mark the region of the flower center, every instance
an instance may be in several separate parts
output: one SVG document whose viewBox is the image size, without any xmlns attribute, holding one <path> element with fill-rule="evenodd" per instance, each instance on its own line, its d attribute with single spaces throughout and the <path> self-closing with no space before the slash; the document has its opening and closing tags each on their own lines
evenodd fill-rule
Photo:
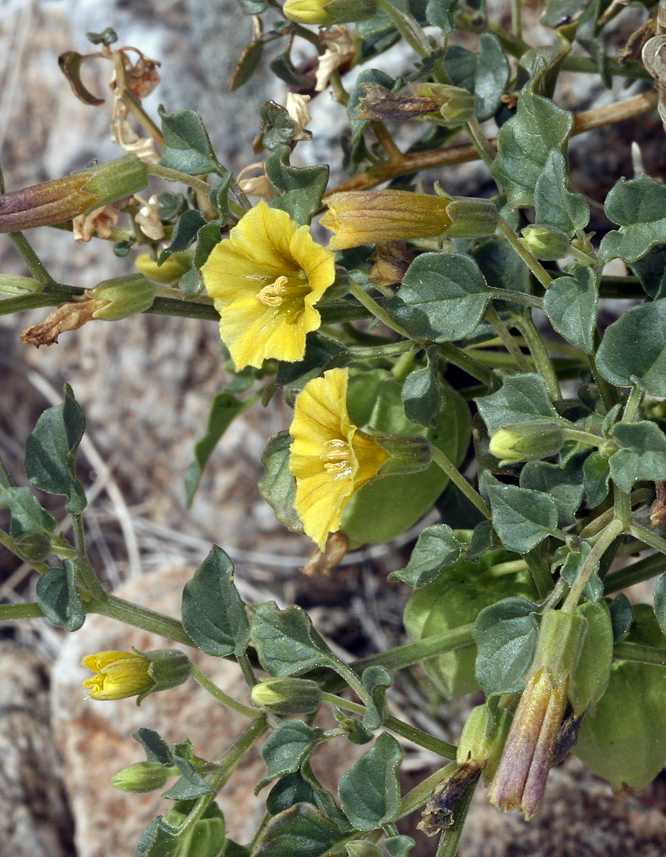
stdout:
<svg viewBox="0 0 666 857">
<path fill-rule="evenodd" d="M 320 457 L 324 464 L 324 469 L 333 476 L 348 476 L 352 474 L 351 459 L 351 451 L 347 442 L 341 439 L 331 439 L 324 442 L 323 446 L 327 449 Z"/>
<path fill-rule="evenodd" d="M 285 276 L 279 276 L 274 282 L 261 289 L 257 296 L 258 300 L 267 306 L 278 307 L 282 305 L 286 297 L 290 291 L 288 284 L 288 278 Z"/>
</svg>

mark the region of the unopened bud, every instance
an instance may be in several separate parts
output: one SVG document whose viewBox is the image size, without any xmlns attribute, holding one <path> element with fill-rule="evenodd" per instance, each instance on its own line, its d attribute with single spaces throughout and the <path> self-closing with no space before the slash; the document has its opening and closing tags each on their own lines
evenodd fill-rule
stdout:
<svg viewBox="0 0 666 857">
<path fill-rule="evenodd" d="M 556 423 L 545 420 L 534 420 L 507 426 L 497 431 L 490 440 L 489 449 L 490 453 L 500 460 L 500 465 L 536 460 L 549 457 L 557 453 L 562 448 L 565 439 L 562 427 Z"/>
<path fill-rule="evenodd" d="M 318 25 L 327 25 L 358 21 L 373 16 L 377 11 L 377 0 L 285 0 L 282 10 L 286 18 L 301 24 Z"/>
<path fill-rule="evenodd" d="M 99 301 L 107 301 L 105 305 L 93 312 L 93 318 L 108 320 L 119 320 L 145 311 L 153 305 L 155 291 L 153 286 L 143 274 L 136 273 L 114 278 L 100 283 L 89 291 L 90 296 Z"/>
<path fill-rule="evenodd" d="M 280 716 L 288 716 L 311 713 L 319 709 L 322 702 L 322 693 L 318 684 L 311 680 L 295 678 L 269 678 L 259 683 L 252 688 L 251 694 L 252 700 L 259 708 Z"/>
<path fill-rule="evenodd" d="M 40 291 L 44 288 L 38 281 L 28 277 L 0 274 L 0 296 L 7 297 L 19 296 Z"/>
<path fill-rule="evenodd" d="M 546 261 L 554 261 L 569 255 L 571 248 L 569 240 L 566 234 L 560 230 L 546 225 L 531 225 L 521 230 L 522 242 L 538 259 Z"/>
<path fill-rule="evenodd" d="M 328 246 L 332 250 L 339 250 L 371 243 L 432 237 L 445 233 L 451 225 L 451 219 L 446 209 L 452 197 L 417 193 L 409 191 L 387 189 L 375 191 L 349 191 L 332 194 L 325 201 L 329 209 L 321 219 L 321 224 L 335 233 Z"/>
<path fill-rule="evenodd" d="M 74 173 L 69 176 L 46 182 L 0 196 L 0 232 L 13 232 L 36 227 L 61 223 L 100 208 L 141 191 L 148 185 L 148 175 L 146 167 L 135 155 L 127 155 L 115 160 Z"/>
<path fill-rule="evenodd" d="M 133 793 L 146 793 L 164 787 L 170 772 L 160 763 L 147 761 L 134 764 L 123 770 L 111 778 L 112 785 L 121 790 Z"/>
<path fill-rule="evenodd" d="M 185 252 L 181 253 L 173 253 L 161 264 L 154 260 L 149 253 L 142 254 L 133 261 L 138 272 L 150 279 L 160 283 L 169 284 L 177 283 L 184 274 L 191 269 L 193 262 L 193 257 L 191 253 Z"/>
</svg>

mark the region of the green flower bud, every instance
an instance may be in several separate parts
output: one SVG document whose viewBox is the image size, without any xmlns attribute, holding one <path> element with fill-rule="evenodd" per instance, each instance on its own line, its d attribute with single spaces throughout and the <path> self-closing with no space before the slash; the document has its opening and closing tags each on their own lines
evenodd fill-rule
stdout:
<svg viewBox="0 0 666 857">
<path fill-rule="evenodd" d="M 562 448 L 565 439 L 562 427 L 557 423 L 546 420 L 534 420 L 507 426 L 497 431 L 490 440 L 489 450 L 496 458 L 500 459 L 500 466 L 507 464 L 536 460 L 549 457 L 557 453 Z"/>
<path fill-rule="evenodd" d="M 19 558 L 29 563 L 36 562 L 42 562 L 53 553 L 51 545 L 51 541 L 47 536 L 40 532 L 27 532 L 15 537 L 13 547 L 14 551 Z"/>
<path fill-rule="evenodd" d="M 145 311 L 153 305 L 155 290 L 153 286 L 143 274 L 130 274 L 101 282 L 87 293 L 94 299 L 108 301 L 106 305 L 93 312 L 93 317 L 97 319 L 112 320 L 119 320 Z"/>
<path fill-rule="evenodd" d="M 253 687 L 251 693 L 252 701 L 260 708 L 271 713 L 282 716 L 311 713 L 318 710 L 322 702 L 322 691 L 315 681 L 297 678 L 268 678 Z"/>
<path fill-rule="evenodd" d="M 184 274 L 191 269 L 193 262 L 193 257 L 191 253 L 185 252 L 181 253 L 172 253 L 160 266 L 148 252 L 139 256 L 133 261 L 137 271 L 150 279 L 161 283 L 170 284 L 177 283 Z"/>
<path fill-rule="evenodd" d="M 377 11 L 377 5 L 376 0 L 286 0 L 282 8 L 283 13 L 287 18 L 300 24 L 319 25 L 327 25 L 358 21 L 373 16 Z"/>
<path fill-rule="evenodd" d="M 522 243 L 539 259 L 547 261 L 554 261 L 562 258 L 570 254 L 570 243 L 566 234 L 558 229 L 544 225 L 531 225 L 522 229 Z"/>
<path fill-rule="evenodd" d="M 112 785 L 121 790 L 134 793 L 145 793 L 164 787 L 170 772 L 160 763 L 147 761 L 134 764 L 121 771 L 111 778 Z"/>
<path fill-rule="evenodd" d="M 498 221 L 498 213 L 496 207 L 491 201 L 473 198 L 457 198 L 448 204 L 447 213 L 453 222 L 446 235 L 451 238 L 457 238 L 474 239 L 491 235 L 495 232 Z"/>
<path fill-rule="evenodd" d="M 100 208 L 143 190 L 148 184 L 147 166 L 135 155 L 126 155 L 115 160 L 74 173 L 66 177 L 43 183 L 0 196 L 0 232 L 13 232 L 41 226 L 57 224 Z"/>
</svg>

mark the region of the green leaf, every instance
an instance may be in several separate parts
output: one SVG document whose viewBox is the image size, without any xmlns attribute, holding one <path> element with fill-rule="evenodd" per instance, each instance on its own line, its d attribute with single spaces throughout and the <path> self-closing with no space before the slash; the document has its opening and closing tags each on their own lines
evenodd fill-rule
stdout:
<svg viewBox="0 0 666 857">
<path fill-rule="evenodd" d="M 411 837 L 404 835 L 399 835 L 384 839 L 384 845 L 390 857 L 407 857 L 416 843 Z"/>
<path fill-rule="evenodd" d="M 359 830 L 372 830 L 390 822 L 394 819 L 400 804 L 400 786 L 397 773 L 404 753 L 396 740 L 386 733 L 382 733 L 374 745 L 340 780 L 339 793 L 343 809 L 353 827 Z"/>
<path fill-rule="evenodd" d="M 207 794 L 211 794 L 213 789 L 196 770 L 192 762 L 174 752 L 174 763 L 179 770 L 181 775 L 177 781 L 165 792 L 162 795 L 163 798 L 174 800 L 192 800 Z"/>
<path fill-rule="evenodd" d="M 452 14 L 452 10 L 457 4 L 457 0 L 428 0 L 426 7 L 425 14 L 427 21 L 431 24 L 440 28 L 442 37 L 445 38 L 452 33 L 455 27 Z"/>
<path fill-rule="evenodd" d="M 288 431 L 282 431 L 270 438 L 262 455 L 262 462 L 267 471 L 265 476 L 260 480 L 258 486 L 261 494 L 273 509 L 279 522 L 292 531 L 302 533 L 303 525 L 294 507 L 294 503 L 296 491 L 295 481 L 289 469 L 289 456 L 292 439 Z"/>
<path fill-rule="evenodd" d="M 635 481 L 642 480 L 655 481 L 666 480 L 666 436 L 654 422 L 642 421 L 635 423 L 618 423 L 613 427 L 612 436 L 622 448 L 613 454 L 609 461 L 611 478 L 620 489 L 626 492 L 630 491 Z"/>
<path fill-rule="evenodd" d="M 162 816 L 157 816 L 146 828 L 138 841 L 134 857 L 174 857 L 179 847 L 179 841 L 176 829 L 167 823 Z"/>
<path fill-rule="evenodd" d="M 172 233 L 170 246 L 161 252 L 158 260 L 158 264 L 163 264 L 169 257 L 172 253 L 181 252 L 191 246 L 196 239 L 198 231 L 206 224 L 206 220 L 199 211 L 192 209 L 188 209 L 180 215 L 175 225 Z"/>
<path fill-rule="evenodd" d="M 588 505 L 592 508 L 597 506 L 608 496 L 610 475 L 610 466 L 608 460 L 604 458 L 595 450 L 586 459 L 583 466 L 583 471 L 585 490 L 588 500 Z"/>
<path fill-rule="evenodd" d="M 160 165 L 193 176 L 204 175 L 221 170 L 220 165 L 215 156 L 206 130 L 200 115 L 194 109 L 186 108 L 175 114 L 168 114 L 161 105 L 157 110 L 161 119 L 165 145 Z"/>
<path fill-rule="evenodd" d="M 547 494 L 498 482 L 485 470 L 482 475 L 482 488 L 488 495 L 492 513 L 493 527 L 506 548 L 523 554 L 530 551 L 557 528 L 558 514 L 555 501 Z"/>
<path fill-rule="evenodd" d="M 322 164 L 306 167 L 295 167 L 289 164 L 289 147 L 281 146 L 268 157 L 265 164 L 266 174 L 277 193 L 272 206 L 286 211 L 292 219 L 300 225 L 308 225 L 313 215 L 322 208 L 322 197 L 328 182 L 330 169 L 328 165 Z"/>
<path fill-rule="evenodd" d="M 229 87 L 229 91 L 234 91 L 246 83 L 252 76 L 260 64 L 263 55 L 264 41 L 260 38 L 246 45 L 235 67 Z"/>
<path fill-rule="evenodd" d="M 290 55 L 289 47 L 285 52 L 271 61 L 269 66 L 274 75 L 286 83 L 292 88 L 305 89 L 311 89 L 313 82 L 312 78 L 298 69 L 294 64 Z"/>
<path fill-rule="evenodd" d="M 222 657 L 235 653 L 238 657 L 245 652 L 250 638 L 249 623 L 244 605 L 233 583 L 234 564 L 222 549 L 214 545 L 207 557 L 184 588 L 182 607 L 182 619 L 185 630 L 199 648 L 207 654 Z"/>
<path fill-rule="evenodd" d="M 575 613 L 584 618 L 587 624 L 581 652 L 572 679 L 570 694 L 574 715 L 578 717 L 589 709 L 592 717 L 596 705 L 608 685 L 613 657 L 613 633 L 609 609 L 605 601 L 594 603 L 588 601 L 579 605 Z"/>
<path fill-rule="evenodd" d="M 555 502 L 558 512 L 558 526 L 562 527 L 572 525 L 575 520 L 575 514 L 582 502 L 584 493 L 583 474 L 579 456 L 572 456 L 563 466 L 541 461 L 529 462 L 523 467 L 520 476 L 520 487 L 541 492 L 550 495 Z"/>
<path fill-rule="evenodd" d="M 477 264 L 469 256 L 452 253 L 424 253 L 412 263 L 404 277 L 396 298 L 390 299 L 387 304 L 390 315 L 415 338 L 443 342 L 461 339 L 473 333 L 483 317 L 491 292 Z"/>
<path fill-rule="evenodd" d="M 173 765 L 173 758 L 167 742 L 155 731 L 149 728 L 142 727 L 131 732 L 132 737 L 141 744 L 146 753 L 147 761 L 152 762 L 156 762 L 165 766 Z"/>
<path fill-rule="evenodd" d="M 64 559 L 62 567 L 52 567 L 38 580 L 36 588 L 37 602 L 50 622 L 57 626 L 65 628 L 70 631 L 76 631 L 82 626 L 85 620 L 85 611 L 75 586 L 76 578 L 76 566 L 72 560 Z"/>
<path fill-rule="evenodd" d="M 408 565 L 403 569 L 393 572 L 389 576 L 389 581 L 401 581 L 416 588 L 422 586 L 435 578 L 443 569 L 457 560 L 461 555 L 464 545 L 456 539 L 450 527 L 445 525 L 434 525 L 424 529 L 419 535 L 417 542 L 412 552 Z"/>
<path fill-rule="evenodd" d="M 28 487 L 4 487 L 0 485 L 0 508 L 9 507 L 11 514 L 10 534 L 14 538 L 29 532 L 38 532 L 50 538 L 57 526 L 57 522 L 39 503 Z"/>
<path fill-rule="evenodd" d="M 384 853 L 380 848 L 367 840 L 353 840 L 345 843 L 345 846 L 347 857 L 383 857 Z"/>
<path fill-rule="evenodd" d="M 644 290 L 654 300 L 666 297 L 666 244 L 658 244 L 650 249 L 647 254 L 630 265 L 631 270 L 639 279 Z"/>
<path fill-rule="evenodd" d="M 515 693 L 522 690 L 536 651 L 539 627 L 536 616 L 539 612 L 539 606 L 522 598 L 507 598 L 482 610 L 476 621 L 473 634 L 477 647 L 476 675 L 479 683 L 486 694 L 501 693 Z"/>
<path fill-rule="evenodd" d="M 368 69 L 360 73 L 350 94 L 347 109 L 352 135 L 351 140 L 352 144 L 358 142 L 362 135 L 370 120 L 361 120 L 356 118 L 356 110 L 359 105 L 360 100 L 368 94 L 363 87 L 363 83 L 371 83 L 380 85 L 392 91 L 399 87 L 394 79 L 382 71 L 374 69 Z"/>
<path fill-rule="evenodd" d="M 619 232 L 611 232 L 603 239 L 600 249 L 604 260 L 617 256 L 628 262 L 633 262 L 641 258 L 653 247 L 664 243 L 666 228 L 666 187 L 649 176 L 642 176 L 629 181 L 621 178 L 608 194 L 605 204 L 605 213 L 610 220 L 620 226 Z"/>
<path fill-rule="evenodd" d="M 386 690 L 393 685 L 393 679 L 390 672 L 382 666 L 371 666 L 364 670 L 362 676 L 362 683 L 373 700 L 373 705 L 367 708 L 362 720 L 363 727 L 372 731 L 378 729 L 385 721 L 389 714 L 388 705 L 386 699 Z"/>
<path fill-rule="evenodd" d="M 438 417 L 444 405 L 444 396 L 438 364 L 438 349 L 434 347 L 428 350 L 428 364 L 426 368 L 413 371 L 408 375 L 403 384 L 402 391 L 402 399 L 407 418 L 416 423 L 432 428 L 436 426 Z"/>
<path fill-rule="evenodd" d="M 318 744 L 325 740 L 325 734 L 323 729 L 310 727 L 301 720 L 296 719 L 281 722 L 267 740 L 261 750 L 261 754 L 267 769 L 267 776 L 260 781 L 255 789 L 255 795 L 275 778 L 291 774 L 299 770 L 304 763 L 311 755 Z"/>
<path fill-rule="evenodd" d="M 591 546 L 586 542 L 582 542 L 579 550 L 575 551 L 564 550 L 566 554 L 565 559 L 560 571 L 561 577 L 572 587 L 581 569 L 591 550 Z M 597 566 L 590 576 L 583 590 L 583 596 L 592 602 L 598 602 L 603 594 L 604 588 L 603 583 L 598 573 L 598 563 Z"/>
<path fill-rule="evenodd" d="M 575 15 L 577 18 L 588 6 L 591 0 L 546 0 L 541 15 L 541 24 L 547 27 L 554 28 L 561 26 L 563 22 L 567 22 Z"/>
<path fill-rule="evenodd" d="M 634 616 L 634 610 L 632 605 L 628 598 L 624 593 L 620 592 L 609 603 L 610 618 L 612 626 L 613 636 L 613 642 L 618 643 L 628 634 L 633 622 Z"/>
<path fill-rule="evenodd" d="M 590 268 L 578 267 L 573 276 L 559 277 L 552 282 L 543 299 L 544 309 L 556 331 L 574 346 L 589 354 L 594 353 L 594 335 L 596 330 L 598 297 L 595 273 Z"/>
<path fill-rule="evenodd" d="M 522 260 L 505 240 L 495 239 L 490 239 L 481 244 L 473 250 L 472 254 L 486 280 L 489 287 L 493 290 L 507 289 L 527 293 L 531 293 L 530 274 L 529 270 Z"/>
<path fill-rule="evenodd" d="M 541 376 L 535 373 L 528 373 L 520 375 L 505 376 L 501 389 L 490 395 L 475 400 L 479 411 L 491 435 L 505 426 L 542 418 L 548 420 L 558 419 L 558 413 L 551 404 L 545 384 Z"/>
<path fill-rule="evenodd" d="M 63 404 L 48 409 L 40 416 L 34 430 L 27 438 L 25 449 L 25 474 L 33 485 L 51 494 L 63 495 L 67 497 L 66 510 L 71 514 L 80 514 L 86 506 L 86 499 L 83 487 L 76 477 L 75 468 L 77 451 L 85 429 L 85 417 L 74 397 L 69 385 L 65 385 Z"/>
<path fill-rule="evenodd" d="M 188 467 L 184 477 L 187 499 L 187 507 L 191 507 L 205 467 L 218 442 L 236 417 L 240 415 L 251 404 L 252 400 L 242 401 L 236 398 L 224 389 L 214 397 L 211 403 L 206 433 L 195 445 L 194 449 L 195 461 Z"/>
<path fill-rule="evenodd" d="M 308 381 L 321 376 L 334 359 L 345 352 L 345 348 L 335 340 L 323 336 L 316 331 L 307 336 L 305 356 L 302 361 L 292 362 L 280 361 L 275 379 L 276 385 L 284 390 L 288 390 L 291 394 L 300 392 Z"/>
<path fill-rule="evenodd" d="M 510 68 L 505 54 L 497 37 L 488 33 L 482 33 L 479 38 L 480 49 L 476 57 L 476 63 L 473 88 L 476 114 L 479 121 L 484 121 L 494 116 L 502 104 L 502 97 L 508 84 L 510 76 Z"/>
<path fill-rule="evenodd" d="M 534 192 L 535 223 L 541 225 L 549 225 L 562 231 L 570 238 L 574 236 L 575 232 L 583 229 L 588 225 L 590 216 L 589 206 L 583 196 L 569 192 L 569 177 L 564 156 L 559 150 L 553 149 L 548 154 L 543 170 L 537 180 Z"/>
<path fill-rule="evenodd" d="M 311 784 L 306 780 L 299 770 L 284 776 L 278 780 L 266 799 L 266 811 L 271 815 L 275 815 L 299 803 L 310 803 L 314 805 L 316 800 L 315 791 Z"/>
<path fill-rule="evenodd" d="M 288 676 L 321 666 L 330 666 L 335 660 L 326 646 L 314 629 L 306 613 L 300 607 L 292 606 L 281 612 L 273 601 L 250 608 L 250 620 L 252 641 L 256 648 L 260 663 L 269 674 L 275 676 Z"/>
<path fill-rule="evenodd" d="M 336 824 L 327 818 L 309 803 L 299 803 L 269 819 L 251 853 L 252 857 L 320 857 L 346 836 Z"/>
<path fill-rule="evenodd" d="M 546 165 L 551 150 L 558 148 L 567 140 L 573 127 L 573 118 L 571 114 L 561 109 L 550 100 L 534 94 L 527 88 L 523 88 L 518 99 L 517 113 L 501 127 L 498 137 L 498 154 L 491 167 L 491 172 L 505 190 L 510 208 L 533 205 L 536 184 Z"/>
<path fill-rule="evenodd" d="M 602 342 L 597 352 L 597 364 L 600 372 L 610 382 L 618 386 L 638 386 L 647 393 L 657 396 L 666 396 L 666 298 L 631 308 L 606 329 Z"/>
</svg>

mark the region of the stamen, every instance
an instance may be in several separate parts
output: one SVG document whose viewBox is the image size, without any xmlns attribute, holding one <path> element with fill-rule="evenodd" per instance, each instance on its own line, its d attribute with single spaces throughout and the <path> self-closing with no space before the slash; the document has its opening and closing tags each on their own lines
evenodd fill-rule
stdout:
<svg viewBox="0 0 666 857">
<path fill-rule="evenodd" d="M 351 459 L 351 451 L 346 441 L 336 438 L 325 441 L 324 446 L 329 449 L 320 457 L 324 464 L 324 469 L 329 473 L 333 475 L 351 475 L 351 469 L 350 463 Z"/>
<path fill-rule="evenodd" d="M 281 306 L 284 301 L 284 297 L 289 294 L 288 279 L 286 276 L 279 276 L 273 283 L 266 286 L 258 293 L 257 298 L 259 301 L 268 306 L 277 307 Z"/>
</svg>

